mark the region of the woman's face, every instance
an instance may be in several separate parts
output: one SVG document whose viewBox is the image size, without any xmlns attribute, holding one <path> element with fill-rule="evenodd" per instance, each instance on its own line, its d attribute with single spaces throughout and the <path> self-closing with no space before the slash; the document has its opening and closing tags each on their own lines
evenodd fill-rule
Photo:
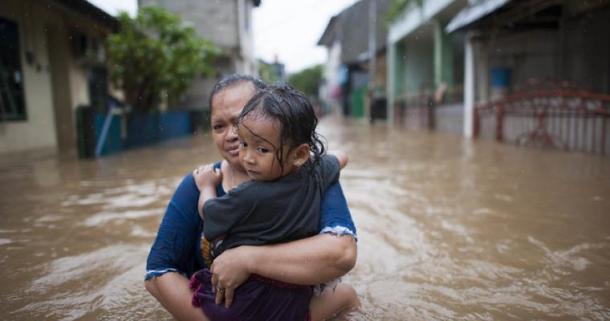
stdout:
<svg viewBox="0 0 610 321">
<path fill-rule="evenodd" d="M 211 124 L 212 132 L 212 137 L 222 157 L 227 160 L 232 167 L 239 170 L 243 170 L 239 160 L 239 140 L 237 135 L 236 124 L 237 119 L 244 106 L 255 93 L 254 86 L 248 82 L 244 82 L 226 88 L 217 93 L 212 100 Z"/>
</svg>

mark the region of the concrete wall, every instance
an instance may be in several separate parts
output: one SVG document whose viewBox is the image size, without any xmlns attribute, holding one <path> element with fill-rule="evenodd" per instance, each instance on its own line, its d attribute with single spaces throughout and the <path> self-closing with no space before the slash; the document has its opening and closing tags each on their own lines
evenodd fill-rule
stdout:
<svg viewBox="0 0 610 321">
<path fill-rule="evenodd" d="M 463 116 L 464 112 L 462 103 L 457 103 L 453 104 L 448 104 L 440 105 L 435 107 L 435 129 L 440 132 L 456 134 L 461 135 L 463 132 Z"/>
<path fill-rule="evenodd" d="M 610 94 L 610 39 L 608 33 L 610 30 L 610 5 L 603 8 L 599 9 L 568 19 L 564 30 L 565 34 L 565 39 L 562 46 L 561 65 L 562 78 L 567 78 L 573 81 L 578 85 L 596 92 Z"/>
<path fill-rule="evenodd" d="M 478 69 L 482 72 L 488 73 L 493 68 L 507 68 L 511 70 L 511 88 L 516 89 L 523 88 L 529 79 L 560 81 L 568 81 L 577 87 L 600 93 L 610 93 L 610 43 L 607 32 L 610 28 L 610 6 L 601 9 L 567 18 L 563 27 L 558 30 L 533 30 L 526 32 L 514 33 L 486 39 L 481 42 L 481 54 Z M 479 87 L 478 97 L 482 99 L 489 96 L 489 82 L 481 77 L 477 81 L 484 80 L 483 87 Z"/>
<path fill-rule="evenodd" d="M 341 58 L 341 44 L 337 40 L 327 51 L 327 59 L 324 68 L 324 74 L 325 84 L 320 89 L 320 96 L 324 103 L 332 110 L 340 110 L 341 99 L 337 96 L 340 85 L 340 77 L 339 73 L 341 65 L 340 56 Z"/>
<path fill-rule="evenodd" d="M 426 37 L 417 37 L 407 38 L 405 46 L 406 50 L 405 55 L 405 62 L 403 71 L 404 83 L 403 92 L 410 95 L 419 93 L 422 89 L 426 88 L 430 89 L 434 87 L 434 70 L 433 47 L 433 38 L 429 35 Z"/>
<path fill-rule="evenodd" d="M 23 74 L 25 101 L 26 121 L 14 121 L 0 122 L 0 151 L 4 152 L 29 149 L 37 147 L 56 147 L 55 125 L 53 118 L 52 96 L 45 38 L 43 32 L 42 19 L 32 19 L 24 14 L 22 5 L 17 1 L 7 1 L 0 8 L 0 16 L 16 22 L 18 26 L 21 56 L 21 66 Z M 38 72 L 36 66 L 27 64 L 24 57 L 25 48 L 37 48 L 35 55 L 42 69 Z M 48 18 L 48 13 L 41 7 L 30 4 L 32 8 L 31 15 Z M 29 21 L 27 31 L 24 27 L 25 21 Z"/>
<path fill-rule="evenodd" d="M 559 79 L 559 71 L 557 67 L 559 55 L 558 38 L 558 33 L 555 31 L 546 31 L 534 30 L 529 32 L 515 33 L 500 38 L 492 39 L 483 44 L 482 50 L 486 51 L 488 62 L 488 67 L 486 71 L 488 73 L 494 68 L 507 68 L 511 70 L 511 84 L 514 86 L 521 86 L 527 83 L 528 79 Z M 489 90 L 489 84 L 486 84 L 487 90 Z"/>
<path fill-rule="evenodd" d="M 219 46 L 225 48 L 234 48 L 239 45 L 237 5 L 239 0 L 140 0 L 139 2 L 141 7 L 148 6 L 159 6 L 177 14 L 186 22 L 190 23 L 196 30 L 201 37 L 208 39 Z"/>
<path fill-rule="evenodd" d="M 394 67 L 398 71 L 395 75 L 394 83 L 397 96 L 409 96 L 418 94 L 423 90 L 434 90 L 441 84 L 451 87 L 456 86 L 460 87 L 463 80 L 463 35 L 448 35 L 443 32 L 444 25 L 436 20 L 422 26 L 397 43 Z"/>
<path fill-rule="evenodd" d="M 101 37 L 106 33 L 104 29 L 69 11 L 55 8 L 50 9 L 44 2 L 29 0 L 3 0 L 0 10 L 0 16 L 16 22 L 18 26 L 25 99 L 26 120 L 0 122 L 0 153 L 46 147 L 55 148 L 59 146 L 66 150 L 74 149 L 76 137 L 74 122 L 74 109 L 80 104 L 87 104 L 89 100 L 87 84 L 87 70 L 71 55 L 70 38 L 76 33 L 84 33 Z M 49 50 L 57 50 L 58 46 L 63 49 L 60 59 L 61 66 L 53 65 L 49 55 Z M 53 85 L 53 75 L 55 71 L 64 75 L 63 82 Z M 33 64 L 27 64 L 25 57 L 25 51 L 31 51 L 36 59 Z M 49 47 L 49 32 L 51 28 L 60 43 L 54 43 Z M 63 104 L 54 106 L 54 102 L 59 101 Z"/>
</svg>

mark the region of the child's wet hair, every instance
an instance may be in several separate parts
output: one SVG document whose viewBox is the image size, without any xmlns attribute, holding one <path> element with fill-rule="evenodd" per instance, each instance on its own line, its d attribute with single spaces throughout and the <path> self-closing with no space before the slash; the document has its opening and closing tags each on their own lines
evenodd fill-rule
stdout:
<svg viewBox="0 0 610 321">
<path fill-rule="evenodd" d="M 243 109 L 238 118 L 238 125 L 247 117 L 259 117 L 277 121 L 280 126 L 280 146 L 274 146 L 276 149 L 276 157 L 283 171 L 283 163 L 282 156 L 284 152 L 284 146 L 288 146 L 289 150 L 302 144 L 308 144 L 312 156 L 306 166 L 315 165 L 320 161 L 320 157 L 325 154 L 325 149 L 324 144 L 316 131 L 318 120 L 312 105 L 310 101 L 305 94 L 295 89 L 288 85 L 282 84 L 280 85 L 272 85 L 260 90 L 251 98 Z"/>
</svg>

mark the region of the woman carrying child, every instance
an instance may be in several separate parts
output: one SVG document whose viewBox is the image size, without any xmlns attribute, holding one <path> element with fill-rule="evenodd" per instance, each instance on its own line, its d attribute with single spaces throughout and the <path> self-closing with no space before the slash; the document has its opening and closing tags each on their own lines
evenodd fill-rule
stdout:
<svg viewBox="0 0 610 321">
<path fill-rule="evenodd" d="M 201 191 L 199 207 L 204 224 L 204 237 L 203 256 L 207 266 L 211 266 L 213 258 L 226 250 L 242 245 L 259 245 L 280 243 L 316 235 L 319 223 L 321 197 L 330 185 L 338 181 L 339 171 L 348 161 L 344 155 L 332 156 L 324 154 L 325 149 L 316 132 L 317 119 L 313 108 L 305 95 L 289 86 L 272 86 L 258 92 L 246 105 L 237 119 L 237 130 L 240 143 L 239 159 L 251 180 L 244 182 L 221 197 L 216 196 L 216 186 L 220 183 L 221 175 L 212 165 L 202 168 L 203 174 L 196 180 Z M 193 276 L 191 285 L 194 292 L 193 303 L 203 308 L 204 313 L 213 320 L 278 320 L 309 320 L 309 305 L 313 292 L 312 287 L 281 282 L 254 275 L 237 289 L 234 302 L 230 309 L 216 305 L 209 269 L 204 269 Z M 341 306 L 331 306 L 340 302 L 347 302 L 351 299 L 336 293 L 336 300 L 320 301 L 331 309 L 339 310 Z M 315 296 L 314 301 L 321 299 Z"/>
<path fill-rule="evenodd" d="M 271 279 L 294 284 L 309 285 L 324 283 L 343 275 L 353 267 L 356 258 L 355 229 L 339 184 L 331 184 L 322 197 L 319 234 L 302 239 L 280 244 L 256 246 L 245 245 L 227 250 L 215 259 L 211 268 L 213 285 L 216 289 L 216 301 L 229 307 L 233 300 L 234 290 L 253 274 Z M 203 224 L 197 210 L 197 201 L 200 194 L 192 175 L 187 175 L 177 189 L 169 204 L 147 262 L 146 288 L 178 320 L 209 320 L 200 309 L 191 305 L 192 292 L 189 288 L 189 277 L 196 271 L 205 267 L 200 251 L 200 240 Z M 217 186 L 217 194 L 221 195 L 250 178 L 239 162 L 238 141 L 235 129 L 236 120 L 246 102 L 265 85 L 259 81 L 248 76 L 232 76 L 218 82 L 211 94 L 212 137 L 223 159 L 221 163 L 222 183 Z M 352 307 L 357 300 L 353 288 L 345 284 L 340 284 L 334 290 L 326 289 L 317 300 L 310 301 L 311 320 L 323 320 L 339 312 L 334 307 L 339 306 L 343 309 Z M 351 299 L 331 305 L 320 303 L 336 300 L 340 297 L 347 297 Z"/>
</svg>

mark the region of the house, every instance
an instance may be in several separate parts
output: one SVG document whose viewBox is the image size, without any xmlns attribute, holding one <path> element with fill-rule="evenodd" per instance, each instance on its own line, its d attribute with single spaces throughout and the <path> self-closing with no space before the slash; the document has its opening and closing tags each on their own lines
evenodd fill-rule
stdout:
<svg viewBox="0 0 610 321">
<path fill-rule="evenodd" d="M 118 28 L 118 20 L 85 0 L 3 0 L 0 4 L 0 153 L 12 152 L 36 148 L 45 148 L 62 152 L 76 151 L 75 109 L 80 105 L 104 106 L 108 87 L 103 40 L 107 35 Z"/>
<path fill-rule="evenodd" d="M 390 0 L 361 0 L 331 18 L 317 44 L 327 48 L 327 60 L 324 67 L 323 85 L 320 90 L 322 102 L 336 109 L 340 109 L 344 115 L 349 115 L 359 118 L 369 118 L 377 116 L 376 109 L 371 107 L 377 101 L 385 99 L 386 84 L 385 69 L 386 30 L 385 19 Z M 372 77 L 370 71 L 374 70 Z"/>
<path fill-rule="evenodd" d="M 224 55 L 216 63 L 217 78 L 227 74 L 237 73 L 246 74 L 257 74 L 256 60 L 254 56 L 252 22 L 252 10 L 260 5 L 261 0 L 138 0 L 139 7 L 158 6 L 168 10 L 180 16 L 183 21 L 192 24 L 199 36 L 210 41 L 222 49 Z M 192 83 L 190 90 L 184 95 L 179 106 L 168 106 L 174 109 L 208 109 L 208 96 L 214 84 L 218 80 L 214 78 L 200 78 Z"/>
<path fill-rule="evenodd" d="M 610 0 L 586 1 L 553 1 L 483 0 L 473 1 L 453 18 L 446 27 L 446 31 L 453 34 L 465 34 L 464 131 L 466 137 L 493 137 L 497 140 L 529 145 L 534 145 L 610 155 L 610 50 Z"/>
<path fill-rule="evenodd" d="M 463 35 L 459 34 L 454 35 L 446 32 L 445 27 L 452 17 L 468 4 L 466 0 L 423 0 L 421 1 L 410 1 L 403 11 L 390 23 L 387 39 L 388 52 L 387 56 L 388 118 L 391 123 L 421 128 L 434 128 L 441 131 L 462 133 L 462 114 L 463 50 Z"/>
</svg>

